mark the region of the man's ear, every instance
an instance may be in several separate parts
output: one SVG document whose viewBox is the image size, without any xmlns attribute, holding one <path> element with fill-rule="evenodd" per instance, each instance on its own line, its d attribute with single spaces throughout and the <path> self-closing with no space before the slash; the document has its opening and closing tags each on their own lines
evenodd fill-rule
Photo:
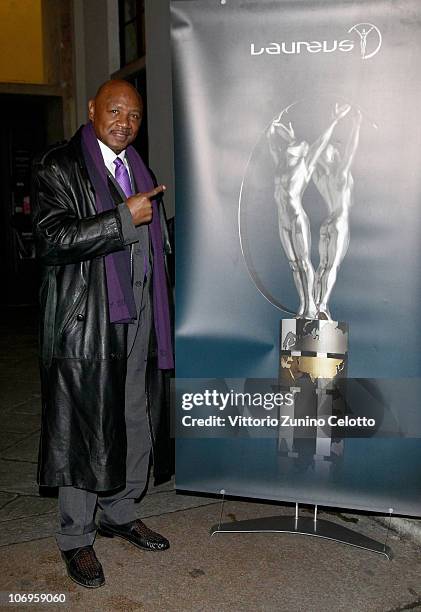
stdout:
<svg viewBox="0 0 421 612">
<path fill-rule="evenodd" d="M 94 99 L 90 99 L 88 103 L 88 115 L 90 120 L 92 121 L 94 120 L 95 110 L 95 101 Z"/>
</svg>

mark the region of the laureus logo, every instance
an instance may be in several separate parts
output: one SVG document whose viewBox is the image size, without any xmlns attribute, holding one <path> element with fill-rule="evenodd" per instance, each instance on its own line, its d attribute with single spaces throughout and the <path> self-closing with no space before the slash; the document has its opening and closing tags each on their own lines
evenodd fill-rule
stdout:
<svg viewBox="0 0 421 612">
<path fill-rule="evenodd" d="M 347 33 L 356 32 L 360 38 L 360 44 L 361 58 L 364 60 L 369 59 L 376 55 L 380 49 L 382 44 L 382 36 L 380 31 L 374 24 L 368 23 L 362 23 L 352 26 Z"/>
<path fill-rule="evenodd" d="M 358 23 L 349 28 L 346 34 L 353 34 L 353 39 L 349 38 L 325 40 L 321 40 L 281 42 L 272 42 L 264 46 L 258 45 L 253 42 L 250 47 L 250 55 L 255 56 L 265 54 L 273 55 L 309 53 L 311 54 L 320 53 L 330 53 L 339 52 L 348 53 L 359 47 L 361 59 L 366 60 L 375 56 L 380 50 L 382 43 L 382 36 L 378 27 L 370 23 Z"/>
</svg>

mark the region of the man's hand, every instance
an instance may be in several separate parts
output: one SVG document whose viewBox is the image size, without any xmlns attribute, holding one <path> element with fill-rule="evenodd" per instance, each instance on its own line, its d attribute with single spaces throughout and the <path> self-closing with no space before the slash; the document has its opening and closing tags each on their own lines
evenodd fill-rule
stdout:
<svg viewBox="0 0 421 612">
<path fill-rule="evenodd" d="M 133 223 L 136 225 L 147 224 L 151 222 L 153 213 L 151 200 L 156 196 L 166 190 L 166 185 L 159 185 L 159 186 L 148 192 L 137 194 L 128 198 L 127 203 L 132 216 Z"/>
</svg>

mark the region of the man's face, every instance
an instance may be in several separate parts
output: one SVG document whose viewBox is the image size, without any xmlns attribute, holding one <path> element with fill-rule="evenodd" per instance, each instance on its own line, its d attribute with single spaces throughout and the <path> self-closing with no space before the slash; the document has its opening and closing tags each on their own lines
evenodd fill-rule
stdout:
<svg viewBox="0 0 421 612">
<path fill-rule="evenodd" d="M 143 107 L 140 97 L 131 85 L 112 80 L 99 93 L 96 98 L 89 101 L 89 118 L 92 122 L 97 138 L 114 151 L 117 155 L 135 140 L 141 123 Z"/>
</svg>

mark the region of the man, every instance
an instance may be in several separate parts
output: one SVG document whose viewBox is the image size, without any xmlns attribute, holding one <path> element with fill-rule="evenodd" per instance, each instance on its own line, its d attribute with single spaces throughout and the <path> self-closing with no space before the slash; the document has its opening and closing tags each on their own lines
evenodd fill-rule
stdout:
<svg viewBox="0 0 421 612">
<path fill-rule="evenodd" d="M 142 116 L 142 101 L 136 89 L 125 81 L 115 80 L 104 83 L 89 104 L 89 121 L 70 141 L 47 152 L 35 166 L 34 191 L 34 224 L 39 258 L 42 264 L 40 350 L 43 408 L 39 460 L 38 481 L 41 486 L 59 486 L 60 525 L 57 541 L 71 578 L 85 587 L 98 587 L 105 583 L 102 567 L 92 548 L 96 533 L 95 512 L 97 504 L 102 510 L 99 526 L 102 535 L 122 537 L 141 549 L 163 550 L 169 547 L 168 539 L 151 531 L 136 517 L 134 504 L 146 487 L 152 442 L 156 442 L 156 417 L 144 383 L 151 337 L 157 347 L 159 369 L 173 368 L 167 286 L 164 262 L 163 219 L 156 199 L 165 189 L 164 185 L 155 187 L 148 171 L 131 144 L 138 133 Z M 160 459 L 154 453 L 154 465 Z"/>
</svg>

